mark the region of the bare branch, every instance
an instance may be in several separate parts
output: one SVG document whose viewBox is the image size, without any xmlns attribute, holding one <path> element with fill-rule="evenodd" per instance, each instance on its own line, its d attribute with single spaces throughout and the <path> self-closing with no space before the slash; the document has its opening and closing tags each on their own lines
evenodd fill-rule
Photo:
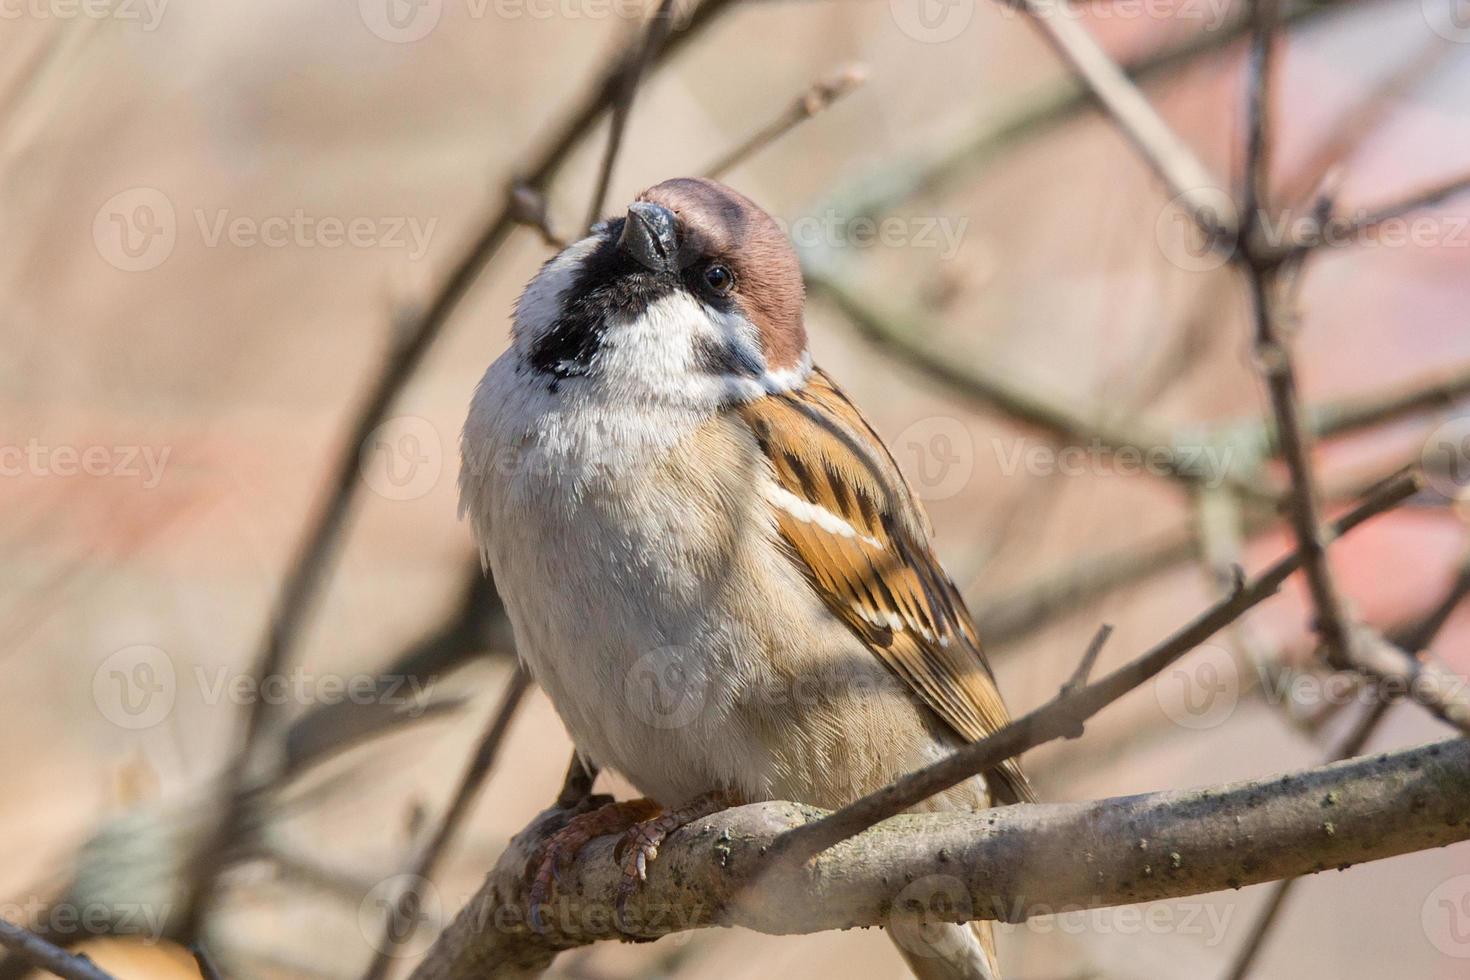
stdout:
<svg viewBox="0 0 1470 980">
<path fill-rule="evenodd" d="M 1067 12 L 1061 0 L 1013 0 L 1027 14 L 1054 50 L 1094 95 L 1107 114 L 1210 240 L 1232 241 L 1236 231 L 1229 213 L 1223 213 L 1219 203 L 1227 197 L 1218 182 L 1192 151 L 1162 119 L 1127 75 L 1103 50 L 1084 26 Z"/>
<path fill-rule="evenodd" d="M 1470 559 L 1466 559 L 1462 564 L 1451 583 L 1438 603 L 1416 623 L 1404 630 L 1395 633 L 1391 638 L 1395 645 L 1411 653 L 1416 653 L 1431 645 L 1447 623 L 1453 613 L 1470 595 Z"/>
<path fill-rule="evenodd" d="M 790 105 L 781 115 L 746 138 L 703 171 L 704 175 L 711 178 L 718 178 L 756 154 L 804 122 L 823 112 L 867 81 L 869 71 L 864 64 L 847 65 L 815 82 Z"/>
<path fill-rule="evenodd" d="M 1421 46 L 1408 60 L 1398 67 L 1360 103 L 1354 105 L 1326 128 L 1327 138 L 1281 192 L 1281 200 L 1295 204 L 1304 201 L 1317 190 L 1334 170 L 1342 165 L 1377 127 L 1387 115 L 1401 104 L 1400 100 L 1439 69 L 1459 47 L 1434 32 L 1428 32 Z"/>
<path fill-rule="evenodd" d="M 1390 423 L 1422 413 L 1451 409 L 1470 395 L 1470 365 L 1462 365 L 1450 370 L 1367 394 L 1308 408 L 1307 413 L 1308 424 L 1315 437 L 1323 439 L 1352 434 L 1365 428 Z M 1273 439 L 1273 452 L 1279 451 L 1275 444 L 1279 441 Z"/>
<path fill-rule="evenodd" d="M 4 919 L 0 919 L 0 945 L 25 959 L 37 968 L 69 980 L 113 980 L 111 975 L 102 970 L 86 957 L 69 953 L 25 929 Z"/>
<path fill-rule="evenodd" d="M 542 190 L 523 183 L 516 183 L 511 188 L 509 202 L 515 221 L 537 231 L 546 246 L 560 250 L 568 243 L 551 229 L 546 195 Z"/>
<path fill-rule="evenodd" d="M 1321 524 L 1318 490 L 1309 457 L 1309 436 L 1298 404 L 1296 375 L 1291 352 L 1281 335 L 1274 266 L 1259 260 L 1258 235 L 1267 205 L 1271 135 L 1270 114 L 1275 43 L 1277 0 L 1252 0 L 1253 31 L 1247 83 L 1247 152 L 1245 177 L 1243 246 L 1236 254 L 1248 281 L 1255 326 L 1254 348 L 1256 364 L 1266 383 L 1276 430 L 1290 476 L 1289 518 L 1296 536 L 1314 606 L 1316 630 L 1332 663 L 1341 666 L 1348 662 L 1348 646 L 1352 639 L 1341 599 L 1329 567 Z"/>
<path fill-rule="evenodd" d="M 437 828 L 418 856 L 410 872 L 409 885 L 396 899 L 394 909 L 388 913 L 387 923 L 379 939 L 374 957 L 364 975 L 364 980 L 381 980 L 391 967 L 402 937 L 392 924 L 396 922 L 413 921 L 422 899 L 419 888 L 433 878 L 440 861 L 458 826 L 477 797 L 488 776 L 504 739 L 530 685 L 530 676 L 519 666 L 513 674 Z"/>
<path fill-rule="evenodd" d="M 1366 675 L 1377 683 L 1380 697 L 1403 697 L 1423 707 L 1436 717 L 1465 734 L 1470 734 L 1470 702 L 1464 695 L 1465 679 L 1447 671 L 1430 661 L 1405 652 L 1371 629 L 1354 625 L 1348 653 L 1350 660 L 1345 665 Z"/>
<path fill-rule="evenodd" d="M 835 929 L 899 925 L 909 909 L 902 890 L 920 880 L 945 889 L 947 918 L 1021 921 L 1033 915 L 1167 899 L 1346 866 L 1470 839 L 1470 742 L 1454 740 L 1289 775 L 1202 789 L 1075 803 L 1022 805 L 977 812 L 951 811 L 902 815 L 779 877 L 768 876 L 765 856 L 776 840 L 809 824 L 821 811 L 788 803 L 766 803 L 729 810 L 695 822 L 668 838 L 643 887 L 628 901 L 626 925 L 639 937 L 648 938 L 713 925 L 736 925 L 773 934 L 803 934 Z M 582 850 L 564 874 L 563 898 L 550 910 L 547 933 L 538 936 L 525 925 L 524 864 L 537 843 L 566 819 L 565 811 L 549 810 L 513 841 L 480 891 L 449 925 L 414 973 L 414 980 L 534 976 L 548 966 L 558 951 L 604 939 L 626 939 L 611 918 L 621 871 L 612 858 L 614 838 L 602 838 Z"/>
<path fill-rule="evenodd" d="M 850 803 L 821 820 L 792 832 L 780 842 L 780 860 L 786 864 L 797 863 L 984 771 L 1045 742 L 1070 736 L 1088 718 L 1151 678 L 1275 592 L 1302 563 L 1299 552 L 1279 560 L 1250 583 L 1194 618 L 1191 622 L 1136 659 L 1077 692 L 1059 696 L 986 737 L 925 768 L 909 774 L 886 787 Z M 1387 486 L 1336 522 L 1334 529 L 1339 536 L 1417 492 L 1418 480 L 1406 477 Z"/>
<path fill-rule="evenodd" d="M 584 228 L 589 228 L 602 218 L 602 212 L 614 167 L 621 148 L 628 119 L 638 86 L 648 64 L 666 40 L 672 28 L 674 20 L 674 0 L 661 0 L 658 7 L 630 57 L 626 59 L 626 66 L 618 83 L 619 91 L 612 107 L 609 132 Z"/>
<path fill-rule="evenodd" d="M 1460 173 L 1382 204 L 1366 209 L 1355 217 L 1331 219 L 1307 241 L 1287 244 L 1276 252 L 1269 253 L 1270 261 L 1280 262 L 1298 259 L 1307 253 L 1330 245 L 1351 244 L 1369 237 L 1385 223 L 1412 213 L 1434 207 L 1470 190 L 1470 173 Z"/>
<path fill-rule="evenodd" d="M 224 980 L 223 976 L 204 946 L 197 944 L 190 950 L 201 973 L 201 980 Z"/>
<path fill-rule="evenodd" d="M 802 267 L 810 294 L 829 299 L 868 340 L 956 393 L 1025 424 L 1031 425 L 1072 445 L 1093 446 L 1112 452 L 1123 450 L 1137 453 L 1188 486 L 1221 481 L 1248 499 L 1275 506 L 1277 498 L 1271 488 L 1233 474 L 1214 471 L 1205 463 L 1190 464 L 1175 448 L 1172 439 L 1135 422 L 1126 429 L 1086 418 L 1052 394 L 1040 392 L 1035 384 L 1018 379 L 1011 373 L 933 353 L 915 340 L 926 332 L 911 315 L 883 309 L 832 271 L 810 260 Z"/>
<path fill-rule="evenodd" d="M 1005 592 L 978 596 L 971 605 L 987 647 L 994 648 L 1011 644 L 1032 634 L 1061 614 L 1070 614 L 1115 591 L 1138 583 L 1195 557 L 1200 553 L 1200 545 L 1192 528 L 1185 527 L 1141 543 L 1081 557 L 1062 570 L 1045 573 L 1026 583 Z"/>
<path fill-rule="evenodd" d="M 1082 659 L 1073 674 L 1060 690 L 1063 696 L 1077 692 L 1086 686 L 1097 659 L 1113 631 L 1111 624 L 1103 624 L 1096 633 L 1085 651 Z"/>
</svg>

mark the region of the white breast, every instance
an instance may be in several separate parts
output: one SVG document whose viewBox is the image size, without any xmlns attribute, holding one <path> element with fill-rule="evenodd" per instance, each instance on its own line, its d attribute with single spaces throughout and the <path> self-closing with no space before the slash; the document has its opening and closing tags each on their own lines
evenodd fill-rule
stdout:
<svg viewBox="0 0 1470 980">
<path fill-rule="evenodd" d="M 606 404 L 591 387 L 568 383 L 553 397 L 544 378 L 518 368 L 513 354 L 494 363 L 478 390 L 464 433 L 461 500 L 510 615 L 520 654 L 561 715 L 580 751 L 597 763 L 621 771 L 644 793 L 670 806 L 715 789 L 733 790 L 745 799 L 790 798 L 831 807 L 936 758 L 948 749 L 925 712 L 897 691 L 887 670 L 823 604 L 777 543 L 767 500 L 768 465 L 740 423 L 689 410 Z"/>
</svg>

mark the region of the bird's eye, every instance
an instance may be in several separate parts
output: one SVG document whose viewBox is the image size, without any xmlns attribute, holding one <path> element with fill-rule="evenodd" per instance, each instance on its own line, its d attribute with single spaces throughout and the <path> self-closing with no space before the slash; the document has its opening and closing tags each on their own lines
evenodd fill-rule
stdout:
<svg viewBox="0 0 1470 980">
<path fill-rule="evenodd" d="M 730 291 L 734 284 L 734 276 L 728 266 L 719 263 L 715 263 L 706 268 L 704 275 L 705 282 L 714 292 L 722 294 Z"/>
</svg>

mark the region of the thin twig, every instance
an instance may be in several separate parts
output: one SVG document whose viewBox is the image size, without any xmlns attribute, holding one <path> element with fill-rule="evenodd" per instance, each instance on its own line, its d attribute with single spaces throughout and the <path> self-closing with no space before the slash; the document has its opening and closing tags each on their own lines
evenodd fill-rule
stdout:
<svg viewBox="0 0 1470 980">
<path fill-rule="evenodd" d="M 926 799 L 1045 742 L 1064 737 L 1096 713 L 1155 675 L 1274 593 L 1303 562 L 1300 552 L 1282 558 L 1231 596 L 1212 606 L 1152 649 L 1098 681 L 1068 695 L 1059 696 L 981 740 L 928 767 L 909 774 L 890 785 L 842 807 L 821 820 L 782 836 L 777 860 L 797 864 L 823 850 L 913 806 Z M 1342 535 L 1417 492 L 1419 480 L 1409 475 L 1382 488 L 1334 523 L 1334 535 Z"/>
<path fill-rule="evenodd" d="M 1397 633 L 1394 640 L 1406 649 L 1417 650 L 1432 644 L 1454 610 L 1470 593 L 1470 563 L 1466 563 L 1441 599 L 1427 614 Z M 1244 980 L 1250 973 L 1275 923 L 1279 919 L 1287 897 L 1299 878 L 1289 878 L 1276 883 L 1237 955 L 1226 980 Z M 1379 696 L 1327 757 L 1329 764 L 1359 756 L 1381 726 L 1396 701 L 1380 692 Z"/>
<path fill-rule="evenodd" d="M 1286 900 L 1300 878 L 1293 877 L 1283 879 L 1272 884 L 1266 901 L 1252 925 L 1250 933 L 1233 961 L 1226 980 L 1244 980 L 1252 970 L 1268 936 L 1279 919 Z"/>
<path fill-rule="evenodd" d="M 1384 224 L 1415 212 L 1431 208 L 1470 191 L 1470 173 L 1460 173 L 1378 205 L 1363 209 L 1357 216 L 1331 219 L 1305 241 L 1285 243 L 1265 254 L 1271 262 L 1286 263 L 1299 259 L 1308 252 L 1330 246 L 1351 245 L 1367 239 Z"/>
<path fill-rule="evenodd" d="M 620 82 L 621 88 L 612 108 L 608 135 L 584 228 L 590 228 L 600 219 L 614 168 L 623 143 L 627 123 L 638 87 L 648 64 L 668 38 L 674 24 L 674 0 L 662 0 L 637 45 L 637 53 L 630 60 Z"/>
<path fill-rule="evenodd" d="M 417 888 L 433 879 L 441 859 L 457 828 L 482 788 L 522 700 L 530 686 L 530 677 L 523 668 L 516 668 L 471 759 L 461 777 L 455 792 L 434 833 L 418 856 L 409 874 L 410 885 L 397 897 L 377 946 L 375 955 L 364 975 L 364 980 L 381 980 L 393 963 L 394 954 L 405 937 L 392 924 L 396 922 L 414 921 L 415 904 L 422 900 Z"/>
<path fill-rule="evenodd" d="M 829 200 L 839 213 L 876 217 L 919 195 L 939 193 L 963 176 L 971 177 L 974 171 L 1089 111 L 1097 103 L 1089 90 L 1068 76 L 1017 102 L 999 115 L 989 112 L 958 139 L 874 169 L 834 193 Z M 1123 65 L 1124 72 L 1137 83 L 1150 81 L 1222 50 L 1247 34 L 1249 17 L 1235 17 L 1215 30 L 1203 30 Z M 1351 0 L 1335 0 L 1329 3 L 1293 3 L 1284 20 L 1303 24 L 1352 5 Z"/>
<path fill-rule="evenodd" d="M 4 919 L 0 919 L 0 945 L 28 961 L 37 968 L 51 973 L 66 980 L 113 980 L 110 974 L 100 969 L 87 957 L 69 953 L 28 930 Z"/>
<path fill-rule="evenodd" d="M 195 960 L 201 975 L 201 980 L 224 980 L 223 976 L 204 946 L 196 943 L 190 950 Z"/>
<path fill-rule="evenodd" d="M 1014 0 L 1066 64 L 1089 89 L 1118 128 L 1193 219 L 1209 241 L 1231 242 L 1236 232 L 1233 216 L 1220 208 L 1226 192 L 1189 147 L 1165 123 L 1128 75 L 1111 59 L 1082 24 L 1069 14 L 1062 0 Z"/>
<path fill-rule="evenodd" d="M 1073 693 L 1085 687 L 1100 653 L 1113 632 L 1112 624 L 1102 624 L 1085 650 L 1084 655 L 1073 674 L 1063 686 L 1060 693 L 1065 696 Z"/>
<path fill-rule="evenodd" d="M 845 66 L 816 81 L 804 92 L 779 116 L 743 140 L 703 171 L 708 178 L 719 178 L 806 121 L 823 112 L 867 81 L 868 67 L 858 64 Z"/>
<path fill-rule="evenodd" d="M 1326 128 L 1327 138 L 1281 191 L 1281 199 L 1295 206 L 1302 203 L 1319 188 L 1331 172 L 1345 163 L 1389 113 L 1401 105 L 1401 100 L 1445 63 L 1458 46 L 1437 34 L 1429 31 L 1421 45 L 1407 61 L 1396 69 L 1363 100 Z"/>
<path fill-rule="evenodd" d="M 1470 396 L 1470 363 L 1422 378 L 1337 402 L 1307 407 L 1306 414 L 1309 426 L 1315 438 L 1326 439 L 1352 434 L 1369 427 L 1386 424 L 1427 412 L 1449 410 Z M 1271 453 L 1279 451 L 1278 441 L 1272 438 Z"/>
<path fill-rule="evenodd" d="M 1411 653 L 1417 653 L 1429 647 L 1442 630 L 1458 607 L 1470 596 L 1470 559 L 1466 559 L 1461 566 L 1440 601 L 1416 623 L 1404 630 L 1396 632 L 1390 639 L 1399 647 Z"/>
<path fill-rule="evenodd" d="M 1255 327 L 1254 346 L 1256 363 L 1266 383 L 1275 425 L 1290 478 L 1289 519 L 1295 533 L 1313 603 L 1316 629 L 1332 663 L 1340 667 L 1350 662 L 1348 646 L 1352 639 L 1342 601 L 1330 570 L 1322 532 L 1318 491 L 1309 457 L 1309 436 L 1303 423 L 1297 393 L 1296 373 L 1289 346 L 1281 336 L 1274 267 L 1259 260 L 1258 241 L 1267 206 L 1271 148 L 1271 106 L 1276 28 L 1277 0 L 1252 0 L 1253 30 L 1247 77 L 1247 140 L 1242 247 L 1236 253 L 1248 281 Z"/>
<path fill-rule="evenodd" d="M 1466 696 L 1464 678 L 1441 667 L 1426 657 L 1413 655 L 1397 647 L 1375 631 L 1361 625 L 1354 625 L 1350 648 L 1351 661 L 1346 665 L 1374 681 L 1382 697 L 1403 697 L 1422 707 L 1435 717 L 1457 729 L 1463 734 L 1470 735 L 1470 700 Z"/>
<path fill-rule="evenodd" d="M 550 224 L 547 199 L 543 190 L 524 183 L 517 183 L 512 186 L 509 200 L 516 222 L 537 231 L 546 246 L 559 250 L 566 247 L 566 241 L 554 232 Z"/>
<path fill-rule="evenodd" d="M 867 339 L 951 390 L 1015 420 L 1040 429 L 1070 445 L 1092 447 L 1109 452 L 1127 451 L 1147 460 L 1151 471 L 1156 466 L 1185 485 L 1224 483 L 1248 499 L 1274 507 L 1278 498 L 1270 486 L 1215 468 L 1218 462 L 1206 454 L 1182 454 L 1170 438 L 1149 428 L 1145 422 L 1135 420 L 1126 428 L 1086 418 L 1055 396 L 1040 391 L 1036 385 L 1019 379 L 1012 373 L 977 362 L 963 362 L 930 350 L 915 340 L 928 332 L 912 315 L 883 308 L 835 272 L 812 260 L 802 265 L 809 293 L 830 300 Z"/>
</svg>

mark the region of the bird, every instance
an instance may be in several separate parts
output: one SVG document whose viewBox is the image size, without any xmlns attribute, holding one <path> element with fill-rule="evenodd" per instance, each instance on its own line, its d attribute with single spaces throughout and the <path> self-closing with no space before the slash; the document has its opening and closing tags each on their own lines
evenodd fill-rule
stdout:
<svg viewBox="0 0 1470 980">
<path fill-rule="evenodd" d="M 777 220 L 743 194 L 711 179 L 678 177 L 657 184 L 544 263 L 516 302 L 509 346 L 489 367 L 474 390 L 461 438 L 460 505 L 509 614 L 517 652 L 556 710 L 587 765 L 616 770 L 644 796 L 579 815 L 548 844 L 534 869 L 533 910 L 554 885 L 556 868 L 591 838 L 617 832 L 625 890 L 636 889 L 666 836 L 689 821 L 733 805 L 784 799 L 830 809 L 846 804 L 999 729 L 1010 719 L 966 604 L 932 552 L 929 518 L 882 439 L 834 380 L 812 361 L 805 326 L 805 291 L 799 258 Z M 941 923 L 929 949 L 899 948 L 920 979 L 999 978 L 990 926 Z M 1019 763 L 1010 760 L 921 804 L 923 809 L 977 809 L 1035 799 Z"/>
</svg>

